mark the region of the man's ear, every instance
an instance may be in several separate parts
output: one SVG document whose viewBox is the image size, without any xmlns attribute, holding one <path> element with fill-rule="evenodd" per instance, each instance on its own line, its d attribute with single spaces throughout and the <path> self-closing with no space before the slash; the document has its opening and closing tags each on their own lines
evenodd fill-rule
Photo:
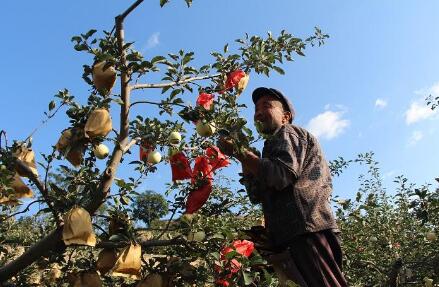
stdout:
<svg viewBox="0 0 439 287">
<path fill-rule="evenodd" d="M 289 123 L 292 117 L 292 116 L 291 112 L 287 111 L 284 111 L 284 119 L 285 119 L 287 123 Z"/>
</svg>

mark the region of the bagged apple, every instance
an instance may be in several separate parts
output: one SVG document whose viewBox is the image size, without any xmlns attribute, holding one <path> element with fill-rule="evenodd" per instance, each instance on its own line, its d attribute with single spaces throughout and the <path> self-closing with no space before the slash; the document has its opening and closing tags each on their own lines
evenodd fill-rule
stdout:
<svg viewBox="0 0 439 287">
<path fill-rule="evenodd" d="M 4 194 L 0 196 L 0 204 L 17 205 L 21 202 L 17 199 L 24 198 L 29 198 L 33 197 L 33 193 L 31 189 L 24 183 L 18 174 L 19 173 L 15 173 L 13 179 L 12 178 L 11 188 L 13 189 L 13 193 L 11 193 L 5 190 L 0 189 L 0 194 Z"/>
<path fill-rule="evenodd" d="M 36 168 L 35 157 L 34 151 L 30 148 L 26 147 L 25 145 L 21 145 L 14 151 L 14 155 L 18 160 L 22 161 L 24 165 L 25 165 L 37 176 L 38 176 L 38 172 Z M 26 172 L 22 170 L 21 170 L 17 165 L 16 170 L 20 176 L 25 177 L 27 177 Z"/>
<path fill-rule="evenodd" d="M 84 131 L 79 128 L 71 128 L 63 131 L 55 147 L 60 153 L 64 155 L 69 162 L 76 167 L 79 167 L 82 161 L 83 157 L 85 151 L 86 141 L 84 137 Z"/>
<path fill-rule="evenodd" d="M 100 61 L 102 62 L 95 63 L 93 66 L 92 73 L 93 83 L 96 88 L 100 93 L 104 95 L 108 95 L 111 91 L 115 83 L 116 79 L 116 71 L 114 67 L 114 66 L 109 65 L 111 66 L 106 67 L 107 62 L 105 61 Z"/>
<path fill-rule="evenodd" d="M 132 243 L 121 251 L 114 266 L 111 271 L 111 276 L 118 276 L 125 277 L 138 280 L 140 279 L 141 259 L 141 246 L 138 244 L 134 244 Z"/>
<path fill-rule="evenodd" d="M 65 215 L 64 219 L 64 223 L 62 235 L 63 240 L 66 245 L 77 244 L 81 245 L 96 246 L 96 237 L 93 231 L 91 219 L 90 215 L 84 208 L 80 207 L 74 207 Z"/>
<path fill-rule="evenodd" d="M 85 125 L 84 132 L 85 130 L 85 136 L 89 138 L 101 137 L 105 137 L 112 129 L 112 122 L 109 111 L 101 108 L 102 109 L 97 109 L 91 112 L 89 116 Z"/>
</svg>

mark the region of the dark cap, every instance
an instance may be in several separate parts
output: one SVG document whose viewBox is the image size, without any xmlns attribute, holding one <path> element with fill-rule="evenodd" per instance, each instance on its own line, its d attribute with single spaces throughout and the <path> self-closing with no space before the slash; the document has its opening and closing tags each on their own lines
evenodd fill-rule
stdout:
<svg viewBox="0 0 439 287">
<path fill-rule="evenodd" d="M 285 110 L 290 112 L 292 116 L 291 117 L 290 122 L 291 124 L 295 116 L 295 112 L 292 104 L 289 100 L 283 93 L 276 89 L 272 88 L 262 87 L 258 87 L 253 91 L 252 95 L 252 99 L 255 105 L 259 99 L 263 96 L 272 96 L 278 99 L 282 104 Z"/>
</svg>

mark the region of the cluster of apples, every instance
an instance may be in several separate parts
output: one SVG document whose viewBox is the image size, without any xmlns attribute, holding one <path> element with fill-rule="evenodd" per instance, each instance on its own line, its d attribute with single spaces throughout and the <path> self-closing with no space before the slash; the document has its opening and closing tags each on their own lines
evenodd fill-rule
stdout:
<svg viewBox="0 0 439 287">
<path fill-rule="evenodd" d="M 162 156 L 160 152 L 156 150 L 154 150 L 152 146 L 147 142 L 149 141 L 142 141 L 140 147 L 140 160 L 147 162 L 152 165 L 155 165 L 161 162 L 162 158 Z M 170 133 L 168 137 L 168 141 L 171 146 L 175 146 L 179 144 L 181 141 L 182 137 L 180 133 L 176 131 L 174 131 Z M 174 150 L 170 149 L 170 153 Z"/>
<path fill-rule="evenodd" d="M 231 90 L 236 89 L 236 95 L 239 96 L 247 86 L 249 79 L 249 75 L 241 70 L 236 70 L 227 74 L 223 89 L 219 91 L 220 94 Z M 216 130 L 216 126 L 215 122 L 208 122 L 205 120 L 198 120 L 196 123 L 196 130 L 199 135 L 203 137 L 208 137 L 213 135 Z M 214 99 L 214 95 L 206 93 L 200 93 L 198 97 L 196 102 L 198 106 L 202 106 L 206 110 L 211 110 L 213 105 Z"/>
</svg>

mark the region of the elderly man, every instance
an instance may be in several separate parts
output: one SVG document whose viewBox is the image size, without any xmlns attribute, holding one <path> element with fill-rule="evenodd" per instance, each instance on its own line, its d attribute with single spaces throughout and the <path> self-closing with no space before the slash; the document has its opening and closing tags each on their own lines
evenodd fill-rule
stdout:
<svg viewBox="0 0 439 287">
<path fill-rule="evenodd" d="M 236 157 L 242 165 L 246 187 L 252 202 L 262 204 L 265 220 L 265 226 L 272 244 L 279 250 L 287 250 L 291 256 L 289 261 L 284 264 L 289 267 L 288 278 L 301 286 L 316 287 L 329 286 L 333 287 L 348 286 L 342 272 L 342 257 L 336 221 L 331 210 L 329 198 L 332 190 L 332 185 L 330 171 L 316 138 L 304 129 L 292 124 L 295 114 L 292 104 L 280 91 L 272 88 L 260 87 L 253 91 L 252 98 L 255 105 L 255 111 L 254 118 L 260 133 L 264 134 L 266 139 L 261 158 L 251 151 L 246 150 L 237 154 L 233 152 L 233 144 L 225 138 L 220 139 L 219 146 L 226 154 Z"/>
</svg>

